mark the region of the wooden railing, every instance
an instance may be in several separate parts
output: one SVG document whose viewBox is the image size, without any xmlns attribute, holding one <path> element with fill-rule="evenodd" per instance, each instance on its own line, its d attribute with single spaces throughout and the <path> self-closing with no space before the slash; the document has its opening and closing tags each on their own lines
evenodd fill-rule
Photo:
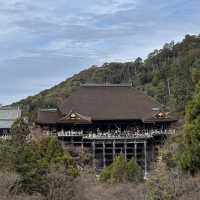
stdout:
<svg viewBox="0 0 200 200">
<path fill-rule="evenodd" d="M 151 138 L 158 135 L 170 135 L 175 134 L 175 129 L 168 129 L 164 130 L 142 130 L 141 132 L 125 131 L 118 131 L 110 132 L 112 131 L 104 132 L 100 132 L 96 133 L 92 132 L 76 131 L 71 130 L 69 131 L 65 131 L 63 130 L 58 132 L 52 133 L 54 132 L 47 132 L 48 135 L 55 135 L 59 137 L 73 137 L 80 136 L 84 138 L 85 139 L 126 139 L 131 138 L 129 139 L 136 138 Z"/>
<path fill-rule="evenodd" d="M 173 129 L 167 129 L 165 130 L 156 130 L 148 131 L 141 133 L 125 132 L 127 131 L 116 134 L 110 133 L 111 132 L 97 133 L 99 134 L 95 133 L 84 134 L 83 138 L 88 139 L 126 139 L 143 138 L 151 138 L 155 136 L 162 135 L 170 135 L 175 134 L 175 130 Z"/>
<path fill-rule="evenodd" d="M 83 136 L 83 131 L 66 131 L 62 130 L 62 131 L 57 132 L 57 136 L 60 137 L 75 136 Z"/>
<path fill-rule="evenodd" d="M 11 139 L 11 135 L 0 135 L 0 139 L 7 140 Z"/>
</svg>

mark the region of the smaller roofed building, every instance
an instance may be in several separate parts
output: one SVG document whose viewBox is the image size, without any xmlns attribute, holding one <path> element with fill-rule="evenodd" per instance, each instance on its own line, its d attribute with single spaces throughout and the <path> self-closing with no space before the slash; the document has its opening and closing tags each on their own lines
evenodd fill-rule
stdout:
<svg viewBox="0 0 200 200">
<path fill-rule="evenodd" d="M 9 107 L 5 106 L 7 107 L 0 107 L 0 137 L 6 137 L 9 133 L 12 126 L 16 119 L 20 118 L 21 116 L 21 110 L 19 108 L 13 107 Z"/>
</svg>

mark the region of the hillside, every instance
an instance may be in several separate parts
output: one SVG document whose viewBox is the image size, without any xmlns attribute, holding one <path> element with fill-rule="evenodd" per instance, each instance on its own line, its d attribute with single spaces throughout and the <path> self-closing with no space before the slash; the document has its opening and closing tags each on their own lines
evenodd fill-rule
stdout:
<svg viewBox="0 0 200 200">
<path fill-rule="evenodd" d="M 182 42 L 175 44 L 173 42 L 165 44 L 162 49 L 156 50 L 148 55 L 148 58 L 144 62 L 141 58 L 137 58 L 134 62 L 118 63 L 105 63 L 100 67 L 94 66 L 75 75 L 69 78 L 57 85 L 34 96 L 32 96 L 13 104 L 16 105 L 20 105 L 23 109 L 25 113 L 30 113 L 32 119 L 34 119 L 36 111 L 39 107 L 47 107 L 56 106 L 56 104 L 66 98 L 74 90 L 82 84 L 87 83 L 111 83 L 115 84 L 132 82 L 135 86 L 145 91 L 150 95 L 156 98 L 160 103 L 164 104 L 172 110 L 181 113 L 183 113 L 187 102 L 191 97 L 194 91 L 194 85 L 200 78 L 200 36 L 193 36 L 187 35 Z"/>
</svg>

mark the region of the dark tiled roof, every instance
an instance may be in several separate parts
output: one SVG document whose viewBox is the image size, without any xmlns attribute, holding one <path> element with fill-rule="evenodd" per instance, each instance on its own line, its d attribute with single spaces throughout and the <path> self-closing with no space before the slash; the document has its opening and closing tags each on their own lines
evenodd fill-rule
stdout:
<svg viewBox="0 0 200 200">
<path fill-rule="evenodd" d="M 160 108 L 161 106 L 160 104 L 150 97 L 146 95 L 142 92 L 137 90 L 130 86 L 85 86 L 80 88 L 80 89 L 76 91 L 59 107 L 61 112 L 66 114 L 73 110 L 85 116 L 90 116 L 94 120 L 118 120 L 125 119 L 123 120 L 136 119 L 144 119 L 150 113 L 154 114 L 158 111 L 152 111 L 152 108 Z"/>
<path fill-rule="evenodd" d="M 57 123 L 57 122 L 62 116 L 62 114 L 56 109 L 40 109 L 38 112 L 37 118 L 37 122 L 43 124 L 53 124 Z"/>
<path fill-rule="evenodd" d="M 84 117 L 85 115 L 93 120 L 131 120 L 138 119 L 144 121 L 150 122 L 152 120 L 159 121 L 159 120 L 153 117 L 159 112 L 160 112 L 158 108 L 160 108 L 163 106 L 160 104 L 151 97 L 147 96 L 144 92 L 136 90 L 135 88 L 126 85 L 122 86 L 117 86 L 113 85 L 107 86 L 102 86 L 95 85 L 91 86 L 83 86 L 81 87 L 70 95 L 63 104 L 59 105 L 58 111 L 54 110 L 40 110 L 38 117 L 38 123 L 55 123 L 72 112 L 77 113 Z M 174 121 L 169 118 L 160 120 L 160 121 L 172 121 Z"/>
</svg>

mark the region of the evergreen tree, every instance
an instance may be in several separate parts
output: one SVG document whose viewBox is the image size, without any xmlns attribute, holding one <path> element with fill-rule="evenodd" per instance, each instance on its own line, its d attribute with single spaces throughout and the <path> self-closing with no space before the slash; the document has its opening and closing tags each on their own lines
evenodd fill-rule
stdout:
<svg viewBox="0 0 200 200">
<path fill-rule="evenodd" d="M 16 147 L 20 147 L 24 145 L 25 144 L 26 144 L 29 134 L 30 136 L 30 131 L 28 125 L 23 118 L 18 118 L 20 119 L 17 119 L 14 123 L 11 128 L 12 141 L 13 145 L 16 145 Z"/>
<path fill-rule="evenodd" d="M 196 92 L 192 101 L 191 101 L 187 107 L 186 112 L 186 117 L 184 129 L 183 139 L 180 145 L 179 146 L 178 161 L 182 170 L 188 172 L 189 172 L 194 175 L 196 173 L 200 171 L 200 81 L 198 85 L 197 84 Z"/>
<path fill-rule="evenodd" d="M 19 119 L 12 125 L 11 131 L 12 139 L 9 141 L 2 141 L 0 144 L 0 168 L 6 170 L 10 171 L 11 170 L 16 172 L 20 177 L 18 191 L 29 193 L 40 193 L 44 195 L 48 190 L 48 173 L 54 169 L 55 171 L 61 168 L 65 171 L 65 175 L 70 177 L 70 179 L 73 179 L 79 175 L 79 171 L 75 162 L 71 155 L 67 152 L 65 152 L 57 138 L 52 137 L 44 138 L 40 140 L 36 141 L 32 141 L 29 136 L 30 136 L 30 131 L 27 123 L 23 119 Z"/>
<path fill-rule="evenodd" d="M 174 200 L 176 195 L 175 194 L 175 186 L 173 181 L 174 177 L 174 176 L 167 168 L 165 164 L 161 161 L 160 160 L 157 164 L 156 162 L 156 168 L 151 172 L 151 176 L 148 179 L 146 183 L 147 193 L 147 200 Z"/>
<path fill-rule="evenodd" d="M 133 160 L 127 161 L 124 155 L 123 154 L 119 154 L 121 155 L 116 156 L 112 164 L 104 169 L 101 173 L 100 176 L 100 181 L 103 182 L 115 183 L 132 182 L 137 182 L 142 180 L 143 179 L 142 175 L 142 171 L 139 165 Z"/>
</svg>

